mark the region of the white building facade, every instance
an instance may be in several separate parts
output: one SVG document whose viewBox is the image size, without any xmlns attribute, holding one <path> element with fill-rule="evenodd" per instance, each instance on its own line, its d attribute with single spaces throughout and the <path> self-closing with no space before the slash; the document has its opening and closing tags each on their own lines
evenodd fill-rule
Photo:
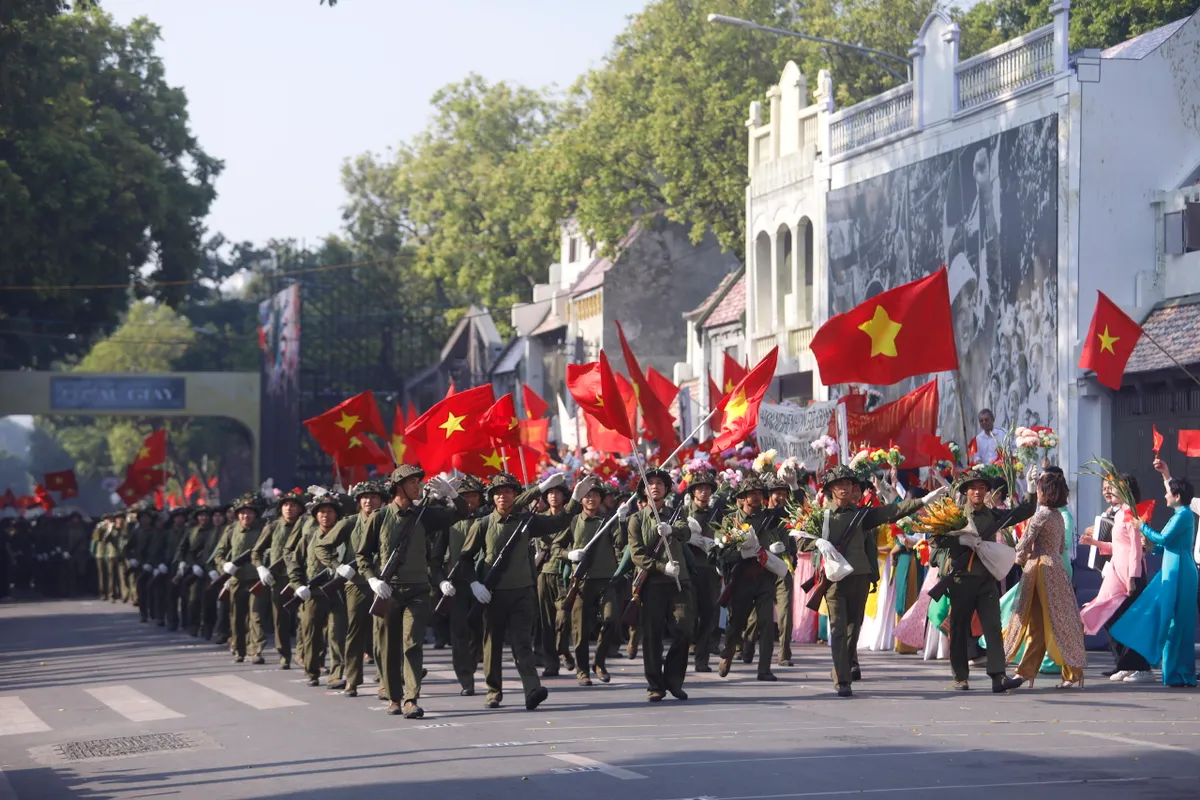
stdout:
<svg viewBox="0 0 1200 800">
<path fill-rule="evenodd" d="M 1061 432 L 1060 462 L 1070 475 L 1094 455 L 1112 457 L 1135 474 L 1148 466 L 1133 462 L 1134 454 L 1114 451 L 1114 431 L 1141 424 L 1114 414 L 1119 398 L 1076 367 L 1099 289 L 1140 322 L 1166 299 L 1200 292 L 1200 20 L 1200 13 L 1102 52 L 1068 53 L 1069 2 L 1055 0 L 1050 25 L 961 62 L 958 27 L 946 14 L 933 13 L 910 50 L 913 81 L 851 107 L 834 110 L 828 74 L 820 74 L 809 103 L 806 82 L 792 63 L 768 94 L 769 119 L 758 102 L 751 105 L 748 139 L 746 339 L 753 359 L 780 345 L 780 382 L 811 380 L 811 398 L 828 398 L 807 346 L 819 324 L 881 292 L 947 266 L 960 360 L 959 374 L 940 374 L 942 436 L 958 441 L 975 435 L 973 419 L 979 408 L 992 408 L 1000 426 L 1049 425 Z M 1084 482 L 1076 499 L 1081 508 L 1099 508 L 1098 486 Z M 929 379 L 923 375 L 887 390 L 892 398 Z"/>
</svg>

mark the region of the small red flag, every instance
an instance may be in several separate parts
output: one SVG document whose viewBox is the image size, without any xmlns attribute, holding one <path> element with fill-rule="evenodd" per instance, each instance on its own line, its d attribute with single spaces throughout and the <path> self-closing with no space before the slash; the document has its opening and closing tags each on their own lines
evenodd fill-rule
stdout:
<svg viewBox="0 0 1200 800">
<path fill-rule="evenodd" d="M 723 423 L 720 431 L 713 441 L 712 452 L 720 452 L 741 442 L 755 430 L 760 406 L 768 388 L 774 377 L 779 347 L 775 347 L 746 375 L 722 401 L 718 408 L 723 415 Z"/>
<path fill-rule="evenodd" d="M 1156 426 L 1152 424 L 1152 449 L 1155 456 L 1158 457 L 1163 443 L 1163 437 L 1157 430 Z"/>
<path fill-rule="evenodd" d="M 451 377 L 449 384 L 447 392 L 444 399 L 448 399 L 456 394 L 456 389 L 455 384 L 453 379 Z"/>
<path fill-rule="evenodd" d="M 520 445 L 520 438 L 519 421 L 516 414 L 514 399 L 512 394 L 508 393 L 499 398 L 482 416 L 479 423 L 486 436 L 490 438 L 495 445 Z"/>
<path fill-rule="evenodd" d="M 832 317 L 814 334 L 810 349 L 817 361 L 822 383 L 827 386 L 855 382 L 879 385 L 891 385 L 911 376 L 958 369 L 958 359 L 953 328 L 946 269 L 941 269 L 929 276 L 884 292 L 846 312 Z"/>
<path fill-rule="evenodd" d="M 1124 369 L 1142 333 L 1142 328 L 1128 316 L 1102 292 L 1098 292 L 1098 300 L 1080 358 L 1078 368 L 1094 371 L 1099 383 L 1114 390 L 1121 388 Z"/>
<path fill-rule="evenodd" d="M 548 430 L 549 420 L 545 419 L 522 420 L 519 425 L 520 446 L 527 449 L 533 449 L 539 452 L 546 452 L 548 448 Z"/>
<path fill-rule="evenodd" d="M 411 446 L 405 433 L 408 423 L 416 420 L 417 416 L 410 402 L 410 415 L 406 418 L 399 405 L 396 405 L 391 439 L 392 453 L 397 464 L 407 464 L 414 465 L 418 463 L 416 457 L 416 449 Z"/>
<path fill-rule="evenodd" d="M 183 490 L 183 496 L 189 500 L 193 495 L 199 494 L 203 491 L 204 487 L 202 480 L 196 475 L 192 475 L 185 483 Z"/>
<path fill-rule="evenodd" d="M 942 441 L 938 436 L 931 434 L 924 434 L 921 438 L 919 449 L 921 454 L 927 456 L 934 462 L 941 461 L 955 462 L 953 453 L 947 444 Z"/>
<path fill-rule="evenodd" d="M 481 419 L 495 401 L 491 384 L 485 384 L 453 395 L 437 403 L 416 420 L 411 422 L 405 431 L 406 441 L 417 446 L 419 462 L 427 474 L 436 474 L 450 464 L 453 455 L 478 449 L 488 444 L 488 437 L 481 424 Z"/>
<path fill-rule="evenodd" d="M 57 472 L 47 473 L 44 475 L 45 485 L 48 490 L 60 492 L 62 499 L 69 499 L 78 496 L 78 487 L 75 473 L 71 469 Z"/>
<path fill-rule="evenodd" d="M 336 454 L 338 465 L 343 467 L 377 465 L 390 470 L 392 462 L 390 455 L 371 438 L 362 432 L 350 436 L 344 448 Z"/>
<path fill-rule="evenodd" d="M 745 376 L 748 370 L 744 366 L 737 362 L 729 352 L 725 352 L 723 360 L 723 379 L 721 396 L 728 395 Z"/>
<path fill-rule="evenodd" d="M 1190 457 L 1200 457 L 1200 430 L 1180 430 L 1178 433 L 1178 450 Z"/>
<path fill-rule="evenodd" d="M 616 325 L 625 363 L 635 388 L 635 392 L 643 417 L 643 423 L 655 441 L 669 450 L 673 450 L 679 442 L 674 429 L 674 420 L 668 409 L 669 403 L 664 405 L 643 372 L 624 335 L 619 320 Z"/>
<path fill-rule="evenodd" d="M 630 440 L 634 440 L 634 434 L 629 415 L 623 403 L 607 403 L 603 408 L 607 426 L 616 433 Z M 600 356 L 600 368 L 601 398 L 620 398 L 621 394 L 620 389 L 605 353 L 601 349 Z"/>
<path fill-rule="evenodd" d="M 1156 505 L 1156 500 L 1153 499 L 1137 504 L 1136 509 L 1138 518 L 1147 523 L 1153 516 Z"/>
<path fill-rule="evenodd" d="M 167 436 L 165 428 L 152 433 L 145 439 L 134 460 L 133 467 L 137 470 L 159 466 L 166 460 L 166 448 Z"/>
<path fill-rule="evenodd" d="M 351 397 L 318 416 L 305 420 L 304 424 L 322 449 L 329 454 L 338 456 L 350 446 L 351 437 L 369 433 L 386 439 L 388 435 L 372 393 L 368 391 Z"/>
<path fill-rule="evenodd" d="M 530 420 L 542 418 L 548 409 L 548 404 L 545 400 L 526 384 L 522 383 L 522 391 L 523 403 L 525 411 L 525 418 Z"/>
</svg>

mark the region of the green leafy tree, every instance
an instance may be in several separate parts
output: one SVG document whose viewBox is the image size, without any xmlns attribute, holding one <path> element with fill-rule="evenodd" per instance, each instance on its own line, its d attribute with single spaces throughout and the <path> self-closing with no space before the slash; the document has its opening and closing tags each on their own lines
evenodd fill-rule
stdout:
<svg viewBox="0 0 1200 800">
<path fill-rule="evenodd" d="M 175 304 L 186 298 L 188 284 L 203 266 L 200 224 L 215 196 L 213 184 L 223 165 L 203 151 L 190 132 L 184 91 L 166 84 L 162 62 L 154 50 L 160 29 L 142 17 L 123 27 L 89 3 L 73 9 L 53 0 L 11 0 L 0 5 L 0 231 L 0 368 L 48 368 L 61 357 L 83 353 L 93 339 L 112 329 L 133 297 L 151 296 Z M 69 320 L 76 334 L 63 333 L 63 320 Z"/>
</svg>

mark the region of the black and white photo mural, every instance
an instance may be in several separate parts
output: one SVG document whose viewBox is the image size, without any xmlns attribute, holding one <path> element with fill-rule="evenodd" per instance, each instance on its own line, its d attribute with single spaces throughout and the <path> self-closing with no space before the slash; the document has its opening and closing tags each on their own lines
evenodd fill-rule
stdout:
<svg viewBox="0 0 1200 800">
<path fill-rule="evenodd" d="M 988 406 L 995 412 L 997 427 L 1044 425 L 1057 427 L 1057 115 L 1053 115 L 829 193 L 827 211 L 831 315 L 844 312 L 887 289 L 915 280 L 947 265 L 969 438 L 974 436 L 977 410 Z M 958 440 L 962 437 L 954 377 L 941 375 L 941 430 L 944 438 Z M 920 375 L 886 391 L 890 400 L 929 380 Z"/>
</svg>

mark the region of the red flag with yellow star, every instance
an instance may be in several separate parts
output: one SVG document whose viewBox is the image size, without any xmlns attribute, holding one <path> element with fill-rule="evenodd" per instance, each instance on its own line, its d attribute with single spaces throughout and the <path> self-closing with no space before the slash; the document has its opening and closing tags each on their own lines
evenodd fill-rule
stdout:
<svg viewBox="0 0 1200 800">
<path fill-rule="evenodd" d="M 725 351 L 723 361 L 723 371 L 722 396 L 727 395 L 732 392 L 736 386 L 746 375 L 748 370 L 742 365 L 737 362 L 730 353 Z"/>
<path fill-rule="evenodd" d="M 516 414 L 514 399 L 512 394 L 508 393 L 497 400 L 484 414 L 480 420 L 480 424 L 495 446 L 517 446 L 521 444 L 519 424 L 519 420 Z"/>
<path fill-rule="evenodd" d="M 167 435 L 165 429 L 160 429 L 153 432 L 145 439 L 136 456 L 132 466 L 135 471 L 158 466 L 166 460 L 166 451 Z"/>
<path fill-rule="evenodd" d="M 47 473 L 44 476 L 45 485 L 48 490 L 60 492 L 62 499 L 69 499 L 78 496 L 78 488 L 75 473 L 71 469 L 57 472 Z"/>
<path fill-rule="evenodd" d="M 718 407 L 719 413 L 724 415 L 720 432 L 713 441 L 712 452 L 718 453 L 740 443 L 756 429 L 760 405 L 774 377 L 779 347 L 775 347 L 752 369 L 745 376 L 721 402 Z"/>
<path fill-rule="evenodd" d="M 846 312 L 832 317 L 814 334 L 810 349 L 817 361 L 822 383 L 827 386 L 843 383 L 890 385 L 915 375 L 958 369 L 958 359 L 953 328 L 946 269 L 942 269 L 929 276 L 882 293 Z"/>
<path fill-rule="evenodd" d="M 392 467 L 392 459 L 388 453 L 372 439 L 368 436 L 360 433 L 351 435 L 342 449 L 336 454 L 338 465 L 343 467 L 376 465 L 382 470 L 390 471 Z"/>
<path fill-rule="evenodd" d="M 1102 292 L 1098 292 L 1098 299 L 1078 365 L 1080 369 L 1095 371 L 1098 382 L 1107 387 L 1116 390 L 1121 388 L 1124 369 L 1142 332 L 1142 328 L 1128 316 Z"/>
<path fill-rule="evenodd" d="M 397 465 L 402 464 L 417 465 L 416 450 L 409 442 L 405 433 L 408 423 L 416 420 L 418 416 L 410 402 L 410 412 L 407 418 L 398 403 L 396 406 L 391 439 L 392 453 Z"/>
<path fill-rule="evenodd" d="M 650 435 L 666 450 L 673 450 L 679 442 L 674 428 L 675 420 L 669 412 L 669 401 L 665 406 L 647 378 L 628 344 L 619 320 L 616 325 L 626 367 L 633 384 L 638 403 L 642 411 L 643 424 Z"/>
<path fill-rule="evenodd" d="M 339 456 L 351 445 L 350 438 L 356 436 L 361 438 L 363 434 L 374 434 L 386 440 L 388 436 L 372 393 L 368 391 L 354 396 L 346 400 L 322 414 L 304 421 L 305 426 L 326 453 Z"/>
<path fill-rule="evenodd" d="M 525 411 L 525 419 L 534 420 L 543 418 L 548 408 L 548 404 L 545 400 L 526 384 L 522 383 L 523 403 Z"/>
<path fill-rule="evenodd" d="M 600 361 L 587 364 L 567 366 L 566 382 L 568 390 L 577 404 L 584 410 L 589 445 L 594 449 L 605 452 L 628 452 L 628 438 L 609 427 L 605 395 L 601 385 Z M 627 419 L 632 418 L 636 411 L 636 396 L 630 383 L 621 374 L 615 374 L 616 390 L 619 395 Z"/>
<path fill-rule="evenodd" d="M 492 385 L 486 384 L 459 392 L 437 403 L 405 429 L 405 436 L 411 447 L 416 445 L 421 466 L 430 476 L 449 467 L 453 455 L 478 450 L 488 443 L 488 434 L 482 426 L 482 417 L 495 402 Z"/>
</svg>

